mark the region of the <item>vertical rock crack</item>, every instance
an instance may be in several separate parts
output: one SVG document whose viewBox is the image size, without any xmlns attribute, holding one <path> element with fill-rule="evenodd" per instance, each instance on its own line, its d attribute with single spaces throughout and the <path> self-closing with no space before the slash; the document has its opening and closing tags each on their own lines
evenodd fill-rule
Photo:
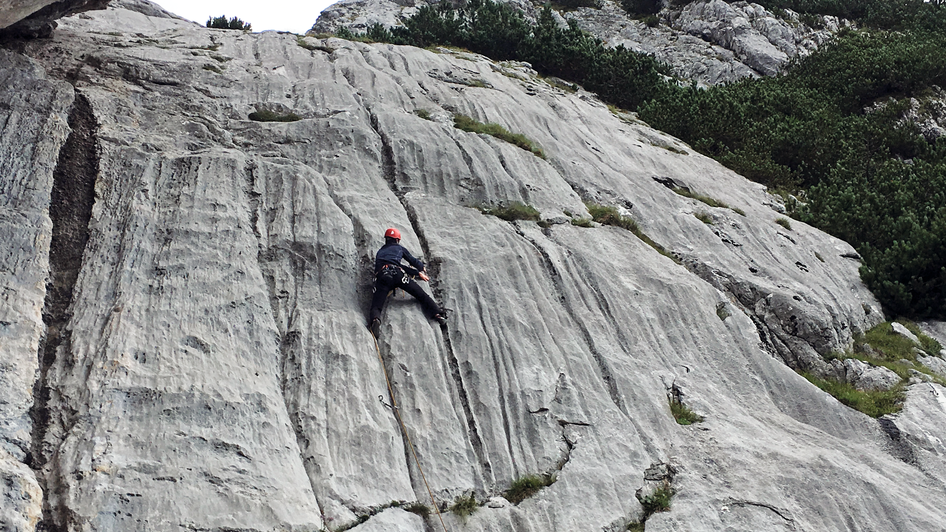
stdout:
<svg viewBox="0 0 946 532">
<path fill-rule="evenodd" d="M 48 376 L 59 352 L 68 352 L 71 348 L 71 332 L 67 327 L 72 315 L 71 304 L 76 283 L 83 264 L 83 254 L 89 238 L 89 228 L 95 196 L 94 190 L 99 168 L 99 152 L 96 135 L 98 126 L 89 101 L 78 92 L 68 119 L 71 132 L 60 151 L 54 174 L 49 209 L 52 227 L 49 257 L 49 274 L 42 318 L 47 331 L 39 350 L 39 376 L 34 386 L 34 403 L 30 413 L 33 423 L 32 448 L 28 458 L 29 465 L 37 472 L 37 478 L 44 492 L 43 518 L 38 530 L 53 532 L 65 529 L 65 510 L 51 501 L 50 492 L 61 489 L 60 472 L 56 471 L 56 455 L 58 443 L 50 428 L 52 416 L 51 393 Z M 57 415 L 68 418 L 74 416 L 65 405 L 56 404 Z"/>
<path fill-rule="evenodd" d="M 406 200 L 404 192 L 397 185 L 396 164 L 392 147 L 388 138 L 381 127 L 379 117 L 368 108 L 372 126 L 382 142 L 382 166 L 384 177 L 405 211 L 422 248 L 423 256 L 428 258 L 428 268 L 433 279 L 438 279 L 440 271 L 440 262 L 432 257 L 428 241 L 420 224 L 415 210 Z M 448 328 L 441 328 L 451 375 L 456 385 L 459 398 L 467 423 L 468 437 L 486 478 L 492 478 L 491 466 L 478 430 L 474 414 L 471 407 L 468 393 L 464 384 L 458 360 L 454 351 Z M 437 283 L 433 282 L 429 285 L 436 299 L 442 301 L 442 294 Z"/>
</svg>

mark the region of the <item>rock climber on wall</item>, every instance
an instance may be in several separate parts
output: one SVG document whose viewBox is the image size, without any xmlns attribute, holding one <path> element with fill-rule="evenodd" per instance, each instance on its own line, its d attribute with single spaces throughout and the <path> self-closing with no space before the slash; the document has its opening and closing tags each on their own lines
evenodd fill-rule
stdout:
<svg viewBox="0 0 946 532">
<path fill-rule="evenodd" d="M 376 278 L 369 319 L 369 329 L 377 338 L 380 328 L 380 317 L 388 295 L 393 289 L 400 288 L 410 294 L 421 302 L 427 315 L 438 321 L 442 325 L 446 323 L 444 312 L 436 302 L 414 281 L 413 277 L 418 277 L 425 281 L 429 281 L 429 277 L 425 271 L 425 263 L 412 256 L 408 250 L 399 244 L 401 236 L 399 231 L 394 228 L 388 228 L 385 233 L 385 243 L 376 254 L 375 271 Z M 411 266 L 401 264 L 402 259 L 407 261 Z"/>
</svg>

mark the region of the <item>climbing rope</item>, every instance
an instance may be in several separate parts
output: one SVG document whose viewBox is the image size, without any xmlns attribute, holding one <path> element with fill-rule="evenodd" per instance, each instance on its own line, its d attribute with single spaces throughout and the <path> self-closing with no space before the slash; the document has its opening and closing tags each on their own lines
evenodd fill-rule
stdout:
<svg viewBox="0 0 946 532">
<path fill-rule="evenodd" d="M 388 376 L 381 353 L 378 341 L 373 332 L 371 332 L 379 359 L 389 392 L 389 396 L 392 404 L 388 405 L 383 402 L 383 396 L 380 397 L 382 403 L 391 408 L 395 415 L 399 423 L 403 434 L 408 444 L 431 500 L 431 502 L 445 532 L 447 532 L 439 507 L 435 500 L 420 463 L 410 437 L 402 419 L 395 398 L 392 385 Z"/>
</svg>

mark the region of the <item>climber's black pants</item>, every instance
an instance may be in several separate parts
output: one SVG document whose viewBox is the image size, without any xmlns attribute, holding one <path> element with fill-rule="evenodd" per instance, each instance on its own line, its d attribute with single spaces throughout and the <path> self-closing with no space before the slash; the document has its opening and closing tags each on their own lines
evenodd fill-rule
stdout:
<svg viewBox="0 0 946 532">
<path fill-rule="evenodd" d="M 393 273 L 388 268 L 377 275 L 375 286 L 375 291 L 373 296 L 369 318 L 369 324 L 375 319 L 380 317 L 390 291 L 397 288 L 401 288 L 422 303 L 425 312 L 429 318 L 442 312 L 441 308 L 414 280 L 399 270 Z"/>
</svg>

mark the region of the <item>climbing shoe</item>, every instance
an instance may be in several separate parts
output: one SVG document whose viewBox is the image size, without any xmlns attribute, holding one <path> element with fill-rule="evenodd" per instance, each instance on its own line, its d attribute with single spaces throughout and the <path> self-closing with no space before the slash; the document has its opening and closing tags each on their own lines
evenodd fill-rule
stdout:
<svg viewBox="0 0 946 532">
<path fill-rule="evenodd" d="M 380 319 L 374 319 L 368 327 L 373 336 L 379 337 L 380 333 L 380 328 L 381 324 Z"/>
</svg>

